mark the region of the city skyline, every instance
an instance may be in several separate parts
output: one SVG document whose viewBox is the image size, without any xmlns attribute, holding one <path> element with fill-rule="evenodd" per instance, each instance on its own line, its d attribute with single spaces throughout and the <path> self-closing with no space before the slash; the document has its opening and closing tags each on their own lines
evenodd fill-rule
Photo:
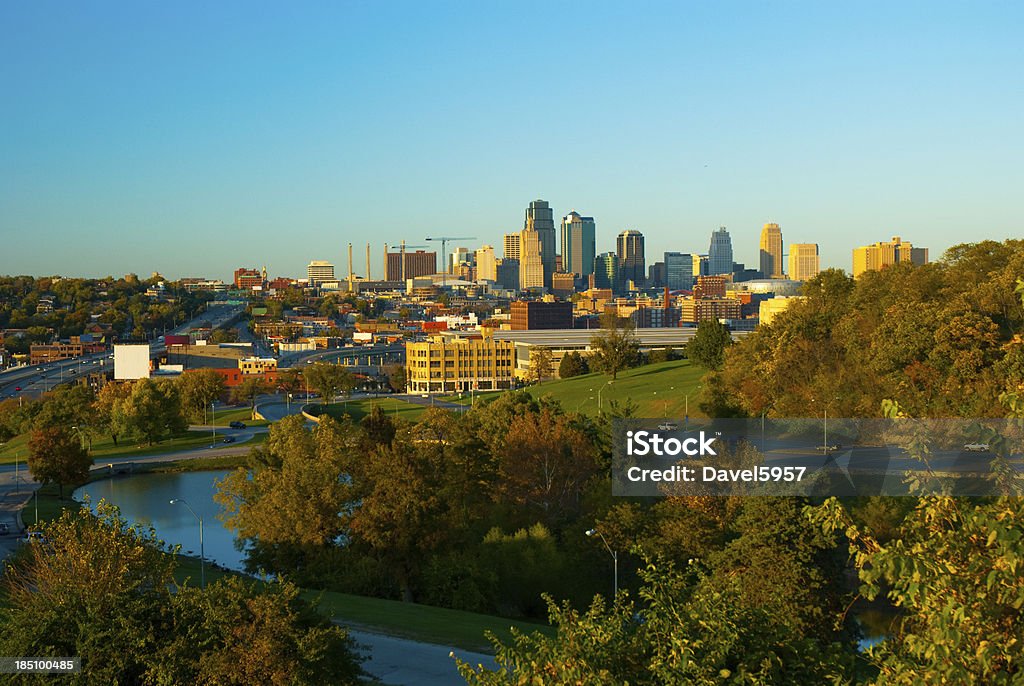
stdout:
<svg viewBox="0 0 1024 686">
<path fill-rule="evenodd" d="M 614 236 L 631 227 L 644 233 L 648 254 L 704 251 L 709 232 L 725 225 L 732 236 L 736 262 L 757 265 L 757 235 L 765 222 L 779 222 L 790 242 L 819 242 L 821 266 L 851 269 L 850 254 L 857 246 L 900 234 L 932 249 L 932 258 L 982 232 L 996 240 L 1018 235 L 1024 95 L 1013 88 L 1022 59 L 1016 35 L 1024 10 L 1016 5 L 903 4 L 754 6 L 646 5 L 642 11 L 622 5 L 468 7 L 443 3 L 261 9 L 230 2 L 197 12 L 116 2 L 102 7 L 17 5 L 4 7 L 0 31 L 4 59 L 0 154 L 0 273 L 88 276 L 131 273 L 228 278 L 235 265 L 267 265 L 274 275 L 300 275 L 311 258 L 344 264 L 346 246 L 372 236 L 373 264 L 381 263 L 380 244 L 419 243 L 429 234 L 480 236 L 475 248 L 518 230 L 525 201 L 543 196 L 560 218 L 573 208 L 596 219 L 598 253 L 614 249 Z M 586 38 L 573 52 L 539 49 L 562 39 L 567 25 Z M 557 105 L 568 94 L 578 106 L 568 118 Z"/>
</svg>

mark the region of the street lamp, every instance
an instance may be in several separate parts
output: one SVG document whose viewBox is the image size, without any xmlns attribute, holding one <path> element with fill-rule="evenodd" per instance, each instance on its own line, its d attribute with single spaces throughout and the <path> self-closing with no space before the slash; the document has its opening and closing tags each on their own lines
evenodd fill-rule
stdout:
<svg viewBox="0 0 1024 686">
<path fill-rule="evenodd" d="M 689 391 L 684 396 L 684 428 L 688 430 L 688 398 L 690 393 L 695 393 L 700 390 L 701 386 L 699 385 Z"/>
<path fill-rule="evenodd" d="M 599 407 L 599 411 L 603 406 L 602 397 L 602 393 L 605 388 L 614 382 L 614 380 L 609 380 L 606 384 L 599 389 L 598 393 Z"/>
<path fill-rule="evenodd" d="M 213 443 L 216 444 L 216 436 L 215 413 L 215 406 L 214 402 L 211 402 L 211 423 L 213 438 Z"/>
<path fill-rule="evenodd" d="M 176 498 L 169 501 L 170 504 L 183 504 L 193 515 L 199 521 L 200 546 L 201 568 L 201 585 L 204 590 L 205 588 L 205 560 L 204 547 L 203 524 L 203 519 L 197 515 L 193 509 L 186 500 Z"/>
<path fill-rule="evenodd" d="M 595 528 L 591 528 L 584 533 L 589 537 L 598 535 L 613 559 L 614 571 L 614 594 L 613 598 L 618 596 L 618 552 L 612 549 L 601 532 Z"/>
<path fill-rule="evenodd" d="M 840 400 L 838 396 L 832 398 L 823 404 L 823 451 L 826 456 L 829 452 L 829 446 L 827 438 L 827 416 L 828 406 L 831 402 Z M 811 402 L 816 404 L 816 399 L 812 397 Z"/>
</svg>

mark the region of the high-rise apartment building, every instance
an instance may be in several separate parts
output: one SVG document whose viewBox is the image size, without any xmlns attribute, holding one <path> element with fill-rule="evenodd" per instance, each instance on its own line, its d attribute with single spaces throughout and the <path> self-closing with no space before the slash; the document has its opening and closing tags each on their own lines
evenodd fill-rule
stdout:
<svg viewBox="0 0 1024 686">
<path fill-rule="evenodd" d="M 908 262 L 918 265 L 922 265 L 928 263 L 928 248 L 915 248 L 909 243 L 905 242 L 898 236 L 894 236 L 890 242 L 880 242 L 867 246 L 858 247 L 853 250 L 853 274 L 855 278 L 869 270 L 875 270 L 901 263 Z"/>
<path fill-rule="evenodd" d="M 820 264 L 818 244 L 799 244 L 795 243 L 790 245 L 788 261 L 788 278 L 797 281 L 804 281 L 814 278 L 820 271 Z"/>
<path fill-rule="evenodd" d="M 497 281 L 497 260 L 496 260 L 493 247 L 489 245 L 485 245 L 475 251 L 475 261 L 477 273 L 477 279 L 482 280 Z"/>
<path fill-rule="evenodd" d="M 619 260 L 619 276 L 623 283 L 631 281 L 636 285 L 644 284 L 646 274 L 644 240 L 643 234 L 636 230 L 624 230 L 617 236 L 617 252 Z"/>
<path fill-rule="evenodd" d="M 521 236 L 519 231 L 514 233 L 504 234 L 503 255 L 504 259 L 520 260 L 520 246 Z"/>
<path fill-rule="evenodd" d="M 694 281 L 693 256 L 688 253 L 670 252 L 664 252 L 664 259 L 666 278 L 665 285 L 671 290 L 686 290 L 691 289 Z"/>
<path fill-rule="evenodd" d="M 618 256 L 614 253 L 608 252 L 600 254 L 595 258 L 593 274 L 593 284 L 595 288 L 602 289 L 609 289 L 613 291 L 618 291 L 620 286 L 619 261 Z"/>
<path fill-rule="evenodd" d="M 307 277 L 310 286 L 317 286 L 322 283 L 335 281 L 334 265 L 328 261 L 318 260 L 312 260 L 307 267 Z"/>
<path fill-rule="evenodd" d="M 760 268 L 763 278 L 783 278 L 783 253 L 783 240 L 781 230 L 777 223 L 766 223 L 763 227 L 760 240 Z"/>
<path fill-rule="evenodd" d="M 708 269 L 709 275 L 731 274 L 733 270 L 733 251 L 730 235 L 723 225 L 711 234 L 710 246 L 708 256 Z"/>
<path fill-rule="evenodd" d="M 594 259 L 596 255 L 596 232 L 594 219 L 590 217 L 583 217 L 573 210 L 562 219 L 561 230 L 563 271 L 586 277 L 593 272 Z"/>
<path fill-rule="evenodd" d="M 550 288 L 552 275 L 556 269 L 556 236 L 552 210 L 547 201 L 536 200 L 531 202 L 525 212 L 524 231 L 536 232 L 540 247 L 540 255 L 543 268 L 544 281 L 543 286 Z M 524 267 L 523 242 L 520 246 L 520 253 L 521 272 Z"/>
</svg>

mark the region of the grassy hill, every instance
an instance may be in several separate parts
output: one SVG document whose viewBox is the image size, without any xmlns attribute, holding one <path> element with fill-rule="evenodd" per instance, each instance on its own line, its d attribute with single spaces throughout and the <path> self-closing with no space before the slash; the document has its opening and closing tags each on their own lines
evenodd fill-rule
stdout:
<svg viewBox="0 0 1024 686">
<path fill-rule="evenodd" d="M 687 405 L 686 396 L 689 395 L 689 412 L 691 416 L 702 416 L 697 406 L 698 389 L 705 370 L 697 366 L 692 366 L 687 359 L 648 365 L 621 372 L 615 381 L 611 381 L 611 376 L 599 373 L 594 373 L 562 380 L 549 381 L 528 387 L 527 391 L 536 397 L 548 395 L 559 401 L 566 410 L 592 415 L 597 415 L 599 399 L 606 409 L 610 399 L 623 402 L 628 398 L 638 405 L 637 416 L 659 418 L 663 417 L 682 418 Z"/>
</svg>

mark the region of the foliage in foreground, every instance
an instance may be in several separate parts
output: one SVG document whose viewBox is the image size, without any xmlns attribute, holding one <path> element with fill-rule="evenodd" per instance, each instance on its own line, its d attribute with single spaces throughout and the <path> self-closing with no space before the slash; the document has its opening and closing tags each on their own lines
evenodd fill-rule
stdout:
<svg viewBox="0 0 1024 686">
<path fill-rule="evenodd" d="M 354 684 L 362 673 L 347 632 L 329 622 L 298 597 L 298 589 L 289 584 L 264 586 L 236 579 L 218 582 L 204 590 L 176 586 L 172 574 L 176 564 L 174 555 L 162 552 L 153 530 L 127 526 L 115 508 L 100 501 L 95 516 L 85 508 L 65 512 L 59 520 L 43 526 L 45 541 L 26 545 L 5 571 L 3 583 L 9 609 L 0 621 L 0 654 L 46 657 L 79 656 L 82 661 L 83 673 L 61 677 L 42 675 L 24 678 L 23 683 L 122 684 L 295 684 Z"/>
</svg>

